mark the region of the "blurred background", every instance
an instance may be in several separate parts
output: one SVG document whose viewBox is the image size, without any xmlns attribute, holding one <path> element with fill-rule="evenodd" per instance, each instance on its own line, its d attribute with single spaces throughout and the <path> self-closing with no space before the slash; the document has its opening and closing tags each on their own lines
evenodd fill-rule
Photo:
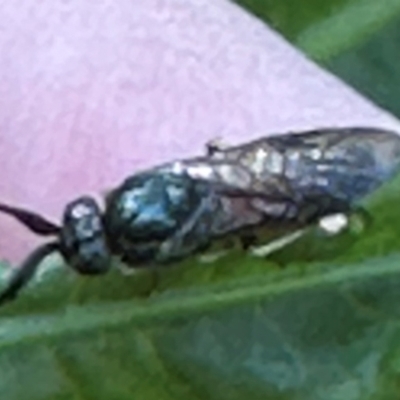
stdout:
<svg viewBox="0 0 400 400">
<path fill-rule="evenodd" d="M 269 24 L 293 44 L 322 66 L 335 74 L 379 105 L 400 117 L 400 0 L 235 0 L 235 2 Z"/>
</svg>

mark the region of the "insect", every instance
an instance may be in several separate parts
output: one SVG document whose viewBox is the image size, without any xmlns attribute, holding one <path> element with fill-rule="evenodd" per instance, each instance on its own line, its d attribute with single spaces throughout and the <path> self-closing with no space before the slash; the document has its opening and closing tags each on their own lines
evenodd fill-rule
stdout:
<svg viewBox="0 0 400 400">
<path fill-rule="evenodd" d="M 36 234 L 55 238 L 34 250 L 17 270 L 0 296 L 0 304 L 12 300 L 34 275 L 39 263 L 52 252 L 59 252 L 72 269 L 82 275 L 100 275 L 109 271 L 112 255 L 134 268 L 165 265 L 206 250 L 214 241 L 232 235 L 237 236 L 245 249 L 251 246 L 257 238 L 257 230 L 264 227 L 283 226 L 290 230 L 294 227 L 311 225 L 328 215 L 350 212 L 358 202 L 396 174 L 400 168 L 400 136 L 390 131 L 372 128 L 342 128 L 338 129 L 324 129 L 271 136 L 238 146 L 207 145 L 207 155 L 164 164 L 131 176 L 107 195 L 103 212 L 93 197 L 83 196 L 66 205 L 61 225 L 56 224 L 33 212 L 1 203 L 0 211 L 13 216 Z"/>
</svg>

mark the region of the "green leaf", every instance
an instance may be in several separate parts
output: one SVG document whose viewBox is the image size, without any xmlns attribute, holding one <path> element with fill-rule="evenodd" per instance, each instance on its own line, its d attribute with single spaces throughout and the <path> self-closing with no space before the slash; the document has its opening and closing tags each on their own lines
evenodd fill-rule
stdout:
<svg viewBox="0 0 400 400">
<path fill-rule="evenodd" d="M 400 0 L 332 0 L 328 1 L 312 0 L 300 0 L 296 1 L 284 0 L 279 1 L 269 0 L 234 0 L 239 4 L 251 11 L 283 34 L 286 38 L 315 59 L 320 60 L 326 60 L 364 41 L 394 18 L 400 14 Z"/>
<path fill-rule="evenodd" d="M 313 229 L 299 242 L 275 254 L 267 262 L 234 252 L 214 265 L 203 265 L 192 261 L 159 273 L 157 289 L 149 295 L 153 274 L 148 272 L 128 277 L 115 272 L 103 278 L 82 278 L 63 268 L 57 258 L 49 259 L 36 281 L 13 303 L 1 309 L 0 317 L 0 397 L 8 400 L 71 399 L 217 399 L 259 399 L 334 400 L 397 399 L 400 382 L 400 216 L 397 209 L 400 178 L 369 199 L 367 206 L 374 220 L 361 233 L 350 230 L 332 239 Z"/>
<path fill-rule="evenodd" d="M 398 65 L 398 56 L 400 49 L 400 16 L 372 37 L 365 43 L 341 54 L 326 62 L 325 66 L 382 107 L 394 113 L 395 115 L 400 116 L 400 71 Z"/>
</svg>

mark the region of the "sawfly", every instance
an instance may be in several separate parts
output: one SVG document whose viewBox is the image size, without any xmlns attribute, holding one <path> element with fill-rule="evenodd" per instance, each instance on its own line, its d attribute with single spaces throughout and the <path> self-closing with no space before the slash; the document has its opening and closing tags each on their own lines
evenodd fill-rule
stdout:
<svg viewBox="0 0 400 400">
<path fill-rule="evenodd" d="M 111 257 L 117 257 L 130 268 L 146 268 L 166 265 L 189 256 L 206 252 L 214 242 L 234 236 L 246 250 L 257 244 L 257 232 L 265 228 L 282 227 L 288 232 L 317 223 L 325 217 L 338 214 L 348 215 L 361 199 L 373 192 L 397 173 L 400 166 L 400 136 L 393 132 L 376 128 L 354 128 L 325 129 L 268 136 L 242 145 L 228 146 L 216 143 L 208 143 L 206 155 L 172 162 L 139 172 L 126 179 L 121 185 L 108 193 L 103 209 L 89 196 L 80 197 L 67 205 L 60 226 L 33 212 L 10 205 L 0 204 L 1 211 L 14 217 L 37 235 L 55 237 L 31 253 L 13 275 L 4 291 L 0 295 L 0 304 L 12 300 L 34 275 L 39 265 L 50 253 L 59 252 L 67 265 L 81 275 L 104 275 L 111 267 Z"/>
</svg>

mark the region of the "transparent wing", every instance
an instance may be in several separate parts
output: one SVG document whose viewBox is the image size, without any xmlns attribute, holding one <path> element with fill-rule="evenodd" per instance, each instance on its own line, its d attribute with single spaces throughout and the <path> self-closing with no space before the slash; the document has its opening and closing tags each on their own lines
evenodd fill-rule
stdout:
<svg viewBox="0 0 400 400">
<path fill-rule="evenodd" d="M 183 170 L 193 177 L 222 183 L 246 190 L 261 192 L 272 197 L 282 197 L 300 201 L 321 196 L 331 196 L 349 203 L 355 202 L 369 194 L 399 171 L 400 163 L 400 138 L 396 133 L 380 129 L 368 128 L 351 128 L 347 129 L 327 129 L 271 136 L 239 146 L 219 150 L 212 156 L 207 156 L 176 162 L 162 167 L 172 170 Z"/>
</svg>

